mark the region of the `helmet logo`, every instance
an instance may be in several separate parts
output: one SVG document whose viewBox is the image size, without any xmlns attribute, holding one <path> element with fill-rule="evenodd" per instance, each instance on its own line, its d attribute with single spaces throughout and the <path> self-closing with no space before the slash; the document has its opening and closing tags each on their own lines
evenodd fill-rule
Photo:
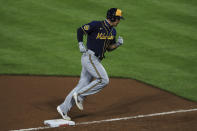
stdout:
<svg viewBox="0 0 197 131">
<path fill-rule="evenodd" d="M 119 9 L 117 9 L 116 14 L 116 16 L 122 16 L 122 11 Z"/>
</svg>

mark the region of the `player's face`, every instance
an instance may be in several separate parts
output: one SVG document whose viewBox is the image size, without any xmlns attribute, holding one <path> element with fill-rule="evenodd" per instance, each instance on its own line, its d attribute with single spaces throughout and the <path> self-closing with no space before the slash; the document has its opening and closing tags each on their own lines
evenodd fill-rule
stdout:
<svg viewBox="0 0 197 131">
<path fill-rule="evenodd" d="M 112 23 L 115 28 L 119 23 L 120 21 L 120 19 L 116 19 L 116 21 Z"/>
</svg>

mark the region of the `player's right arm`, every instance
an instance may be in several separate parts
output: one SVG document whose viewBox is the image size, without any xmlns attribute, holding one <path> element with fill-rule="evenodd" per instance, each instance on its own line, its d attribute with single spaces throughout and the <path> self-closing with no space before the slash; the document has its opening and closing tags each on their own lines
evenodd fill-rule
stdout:
<svg viewBox="0 0 197 131">
<path fill-rule="evenodd" d="M 93 22 L 83 25 L 83 26 L 78 28 L 77 31 L 77 38 L 79 45 L 80 52 L 82 53 L 86 52 L 86 49 L 83 43 L 83 36 L 89 34 L 93 31 L 94 31 L 95 28 L 98 22 L 94 21 L 91 21 Z"/>
</svg>

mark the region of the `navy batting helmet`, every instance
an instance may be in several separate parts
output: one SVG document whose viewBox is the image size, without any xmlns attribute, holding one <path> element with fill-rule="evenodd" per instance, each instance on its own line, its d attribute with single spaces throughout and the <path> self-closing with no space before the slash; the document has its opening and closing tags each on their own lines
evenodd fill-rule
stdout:
<svg viewBox="0 0 197 131">
<path fill-rule="evenodd" d="M 108 18 L 111 22 L 115 22 L 117 18 L 118 19 L 121 20 L 119 19 L 124 19 L 122 16 L 122 11 L 120 9 L 116 8 L 110 8 L 107 12 L 107 20 Z"/>
</svg>

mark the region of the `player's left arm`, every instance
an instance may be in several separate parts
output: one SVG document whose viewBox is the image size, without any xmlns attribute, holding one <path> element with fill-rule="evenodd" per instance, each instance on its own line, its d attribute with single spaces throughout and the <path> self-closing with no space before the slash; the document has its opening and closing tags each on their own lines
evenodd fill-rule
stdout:
<svg viewBox="0 0 197 131">
<path fill-rule="evenodd" d="M 118 48 L 120 45 L 123 45 L 123 38 L 121 36 L 119 36 L 118 40 L 117 40 L 117 42 L 114 42 L 113 44 L 110 44 L 107 49 L 108 51 L 113 51 L 114 49 Z M 115 41 L 115 40 L 114 41 Z"/>
<path fill-rule="evenodd" d="M 123 44 L 123 38 L 119 36 L 117 42 L 116 39 L 116 30 L 114 27 L 112 30 L 112 34 L 113 38 L 110 43 L 107 49 L 107 51 L 112 51 L 119 47 L 119 46 Z"/>
</svg>

